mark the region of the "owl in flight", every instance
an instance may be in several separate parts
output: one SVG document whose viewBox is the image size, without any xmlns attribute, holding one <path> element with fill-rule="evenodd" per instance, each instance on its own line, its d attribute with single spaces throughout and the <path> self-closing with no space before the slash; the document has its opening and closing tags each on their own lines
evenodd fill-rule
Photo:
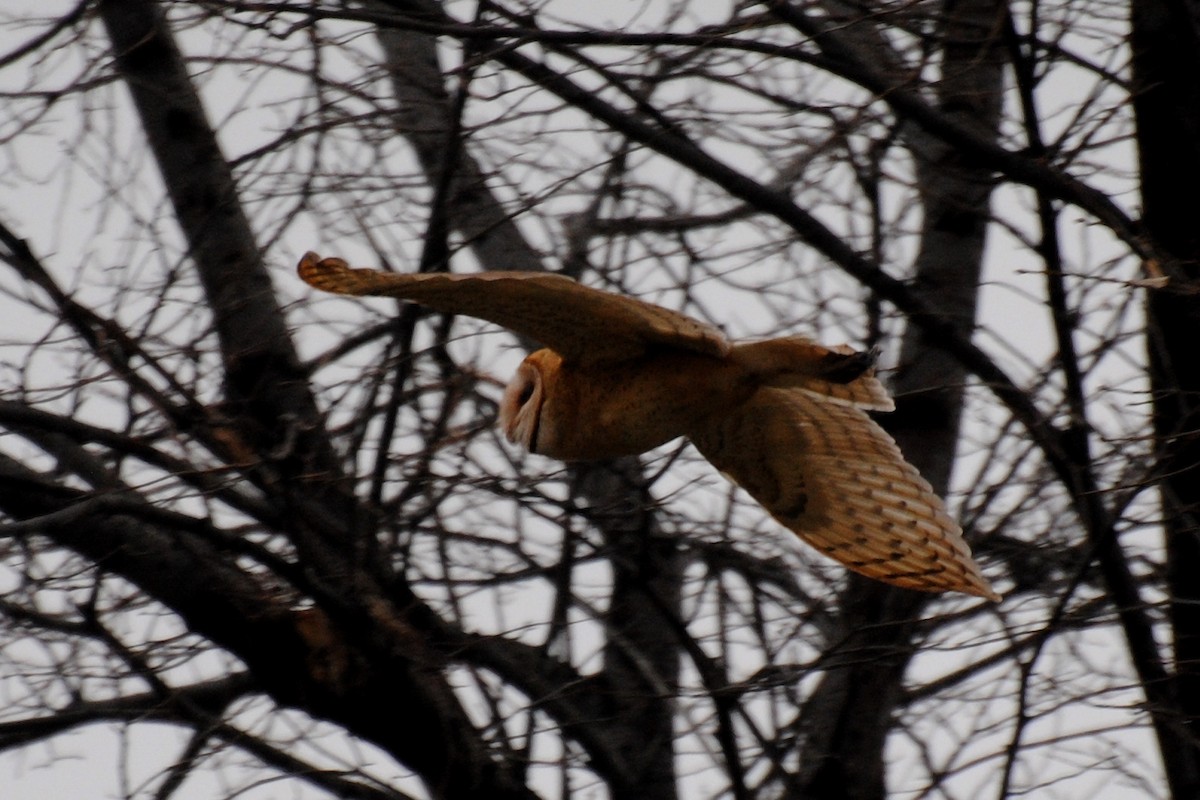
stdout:
<svg viewBox="0 0 1200 800">
<path fill-rule="evenodd" d="M 299 276 L 312 287 L 339 294 L 384 296 L 417 302 L 442 312 L 474 316 L 506 327 L 545 345 L 525 359 L 504 392 L 499 421 L 507 438 L 532 452 L 565 460 L 608 459 L 643 452 L 685 435 L 705 457 L 804 541 L 855 571 L 890 584 L 925 591 L 959 591 L 993 600 L 1000 600 L 973 559 L 959 529 L 929 485 L 864 410 L 891 411 L 895 405 L 873 372 L 874 356 L 841 347 L 827 348 L 800 336 L 733 344 L 718 330 L 695 319 L 649 303 L 583 286 L 564 276 L 535 272 L 401 274 L 349 267 L 344 260 L 307 253 L 298 264 Z"/>
</svg>

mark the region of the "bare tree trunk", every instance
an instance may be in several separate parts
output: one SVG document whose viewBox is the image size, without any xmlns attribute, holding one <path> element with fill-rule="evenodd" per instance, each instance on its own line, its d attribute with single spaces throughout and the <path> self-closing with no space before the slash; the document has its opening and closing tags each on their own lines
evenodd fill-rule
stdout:
<svg viewBox="0 0 1200 800">
<path fill-rule="evenodd" d="M 411 145 L 431 186 L 436 186 L 447 165 L 447 154 L 453 152 L 456 156 L 445 202 L 453 227 L 472 250 L 486 270 L 535 270 L 541 267 L 542 256 L 530 245 L 487 183 L 487 175 L 464 141 L 451 144 L 449 139 L 457 124 L 446 77 L 439 61 L 436 37 L 426 33 L 398 28 L 379 27 L 376 32 L 384 53 L 384 63 L 396 101 L 394 117 L 397 132 Z M 405 3 L 388 3 L 375 0 L 366 6 L 385 13 L 392 6 L 409 6 Z M 407 9 L 419 14 L 419 9 Z"/>
<path fill-rule="evenodd" d="M 336 472 L 336 461 L 323 436 L 315 405 L 302 372 L 251 227 L 240 204 L 231 169 L 222 154 L 176 46 L 155 4 L 146 0 L 103 0 L 98 8 L 110 38 L 117 68 L 131 93 L 209 303 L 224 362 L 226 401 L 235 405 L 229 416 L 241 419 L 245 409 L 257 428 L 241 432 L 258 453 L 276 453 L 277 460 L 298 459 L 309 463 L 292 465 L 295 471 Z M 285 456 L 280 446 L 296 438 Z"/>
<path fill-rule="evenodd" d="M 1148 293 L 1148 342 L 1158 450 L 1162 516 L 1166 535 L 1170 617 L 1174 635 L 1176 689 L 1183 730 L 1158 726 L 1160 747 L 1172 794 L 1176 799 L 1200 796 L 1200 668 L 1200 519 L 1200 353 L 1195 346 L 1200 333 L 1200 307 L 1195 294 L 1200 279 L 1200 143 L 1200 3 L 1152 1 L 1131 3 L 1133 88 L 1144 222 L 1156 241 L 1175 261 L 1165 266 L 1172 284 Z"/>
<path fill-rule="evenodd" d="M 613 800 L 673 800 L 677 795 L 674 743 L 675 698 L 678 690 L 680 647 L 679 609 L 683 563 L 676 541 L 661 534 L 639 460 L 630 457 L 613 463 L 576 467 L 575 472 L 579 493 L 588 499 L 593 509 L 593 519 L 605 537 L 613 573 L 603 671 L 607 690 L 603 696 L 614 717 L 619 720 L 619 739 L 613 743 L 625 759 L 631 783 L 610 789 Z"/>
<path fill-rule="evenodd" d="M 591 686 L 611 715 L 606 744 L 622 762 L 612 774 L 624 776 L 608 785 L 613 799 L 672 800 L 676 797 L 674 719 L 680 652 L 678 620 L 683 561 L 675 542 L 661 535 L 639 461 L 632 458 L 610 463 L 572 465 L 574 491 L 590 506 L 589 520 L 604 536 L 613 573 L 603 673 Z M 384 27 L 377 30 L 397 104 L 397 129 L 412 146 L 427 180 L 434 186 L 447 168 L 447 153 L 457 154 L 445 199 L 448 223 L 470 247 L 484 270 L 538 269 L 542 258 L 523 236 L 485 181 L 487 176 L 464 143 L 447 140 L 457 126 L 446 77 L 439 63 L 435 37 L 424 32 Z M 375 2 L 374 9 L 400 8 L 417 15 L 434 11 L 414 3 Z"/>
<path fill-rule="evenodd" d="M 317 608 L 295 613 L 282 604 L 256 614 L 232 598 L 260 596 L 250 576 L 216 568 L 227 556 L 202 542 L 181 546 L 190 538 L 155 525 L 123 526 L 118 518 L 85 537 L 71 536 L 68 526 L 54 532 L 57 540 L 120 573 L 181 614 L 191 627 L 242 656 L 264 688 L 282 703 L 302 705 L 379 744 L 423 776 L 435 798 L 531 797 L 512 764 L 500 766 L 491 756 L 444 677 L 446 661 L 429 642 L 433 619 L 400 581 L 389 580 L 363 558 L 352 493 L 341 493 L 336 460 L 323 430 L 229 170 L 159 8 L 150 0 L 105 0 L 99 5 L 122 77 L 127 83 L 208 296 L 224 357 L 227 399 L 254 426 L 240 433 L 262 461 L 257 478 L 286 502 L 282 522 L 306 566 L 305 587 L 316 596 Z M 30 485 L 22 507 L 9 503 L 6 510 L 18 518 L 53 512 L 60 498 L 38 489 L 37 474 L 18 476 Z M 233 575 L 224 582 L 202 580 L 205 570 L 161 562 L 173 553 L 210 565 L 212 575 Z M 230 597 L 218 604 L 211 595 L 224 590 Z M 195 576 L 194 586 L 180 583 L 182 575 Z M 236 593 L 223 585 L 237 579 Z"/>
<path fill-rule="evenodd" d="M 908 664 L 914 652 L 915 629 L 926 598 L 852 576 L 842 599 L 840 624 L 844 640 L 798 721 L 803 731 L 799 796 L 810 798 L 880 799 L 886 797 L 885 750 Z M 914 269 L 915 288 L 932 308 L 966 337 L 973 329 L 992 185 L 989 172 L 973 164 L 962 151 L 930 137 L 919 136 L 917 180 L 924 211 L 921 246 Z M 892 388 L 897 400 L 897 412 L 881 420 L 899 443 L 900 448 L 940 494 L 947 489 L 954 460 L 967 373 L 962 363 L 938 346 L 924 329 L 910 324 L 903 340 L 899 367 Z M 941 13 L 942 79 L 937 88 L 940 109 L 947 115 L 974 122 L 978 130 L 997 132 L 1004 66 L 999 47 L 1004 4 L 990 0 L 946 3 Z"/>
</svg>

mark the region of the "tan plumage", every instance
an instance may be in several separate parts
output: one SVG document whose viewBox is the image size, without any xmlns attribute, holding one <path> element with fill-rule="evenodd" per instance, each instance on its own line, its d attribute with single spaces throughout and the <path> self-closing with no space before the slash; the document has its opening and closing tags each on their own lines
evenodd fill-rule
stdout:
<svg viewBox="0 0 1200 800">
<path fill-rule="evenodd" d="M 297 271 L 312 286 L 340 294 L 388 296 L 418 302 L 444 312 L 472 315 L 507 327 L 546 346 L 527 357 L 504 392 L 500 423 L 510 441 L 521 443 L 531 451 L 566 460 L 611 458 L 643 452 L 680 436 L 688 436 L 703 455 L 805 541 L 855 571 L 891 584 L 926 591 L 960 591 L 998 601 L 937 494 L 904 459 L 893 441 L 863 410 L 892 411 L 893 403 L 873 372 L 873 357 L 844 347 L 827 348 L 800 336 L 732 345 L 718 330 L 695 319 L 649 303 L 582 286 L 565 277 L 535 272 L 397 274 L 349 267 L 343 260 L 307 253 Z"/>
</svg>

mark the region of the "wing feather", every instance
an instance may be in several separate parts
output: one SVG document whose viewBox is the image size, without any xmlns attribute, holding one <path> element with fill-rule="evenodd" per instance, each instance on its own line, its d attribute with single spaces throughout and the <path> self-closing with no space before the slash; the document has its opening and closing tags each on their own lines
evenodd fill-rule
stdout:
<svg viewBox="0 0 1200 800">
<path fill-rule="evenodd" d="M 999 599 L 973 559 L 957 524 L 949 517 L 940 498 L 903 457 L 891 437 L 860 409 L 843 402 L 832 402 L 798 389 L 767 388 L 761 389 L 741 407 L 690 436 L 702 454 L 745 489 L 779 521 L 812 546 L 855 571 L 887 583 L 925 591 L 959 591 L 995 600 Z"/>
<path fill-rule="evenodd" d="M 894 403 L 881 382 L 875 377 L 874 364 L 876 354 L 872 352 L 859 352 L 845 345 L 824 346 L 805 336 L 792 336 L 735 344 L 732 349 L 732 358 L 763 380 L 766 385 L 776 388 L 797 389 L 831 401 L 870 410 L 894 411 Z"/>
<path fill-rule="evenodd" d="M 564 276 L 538 272 L 432 273 L 406 274 L 351 268 L 344 260 L 306 253 L 298 265 L 298 275 L 313 287 L 339 294 L 385 296 L 416 302 L 442 312 L 468 315 L 496 323 L 524 335 L 559 353 L 564 359 L 581 363 L 635 358 L 655 346 L 673 347 L 716 356 L 726 355 L 730 346 L 720 331 L 693 318 L 650 303 L 584 286 Z"/>
</svg>

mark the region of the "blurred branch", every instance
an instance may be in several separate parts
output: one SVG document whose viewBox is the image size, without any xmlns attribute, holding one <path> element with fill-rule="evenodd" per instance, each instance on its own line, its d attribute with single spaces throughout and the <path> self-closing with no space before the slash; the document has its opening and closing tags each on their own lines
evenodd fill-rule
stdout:
<svg viewBox="0 0 1200 800">
<path fill-rule="evenodd" d="M 621 32 L 549 30 L 537 27 L 530 16 L 524 25 L 481 25 L 455 20 L 432 0 L 376 0 L 375 7 L 389 11 L 314 7 L 282 2 L 241 2 L 237 0 L 221 0 L 220 6 L 234 12 L 292 14 L 313 19 L 332 19 L 368 22 L 379 26 L 461 38 L 510 42 L 509 47 L 495 52 L 496 59 L 519 72 L 518 59 L 508 60 L 515 44 L 526 43 L 604 47 L 655 46 L 735 50 L 809 63 L 867 89 L 889 104 L 899 116 L 913 121 L 923 129 L 973 157 L 980 167 L 995 169 L 1013 181 L 1038 189 L 1081 208 L 1108 226 L 1147 262 L 1162 257 L 1142 223 L 1128 216 L 1102 192 L 1022 151 L 1008 151 L 984 131 L 948 116 L 907 86 L 905 76 L 874 67 L 876 53 L 864 54 L 840 35 L 840 26 L 806 13 L 786 0 L 765 0 L 770 13 L 819 45 L 822 55 L 792 44 L 774 44 L 735 35 L 750 25 L 705 26 L 694 33 L 625 33 Z"/>
<path fill-rule="evenodd" d="M 168 697 L 164 697 L 157 690 L 102 700 L 77 700 L 47 716 L 0 723 L 0 750 L 10 749 L 46 739 L 84 725 L 100 722 L 149 720 L 187 724 L 194 720 L 191 715 L 182 711 L 183 705 L 209 716 L 219 717 L 229 705 L 253 692 L 255 684 L 247 672 L 229 675 L 185 686 L 172 687 Z"/>
</svg>

